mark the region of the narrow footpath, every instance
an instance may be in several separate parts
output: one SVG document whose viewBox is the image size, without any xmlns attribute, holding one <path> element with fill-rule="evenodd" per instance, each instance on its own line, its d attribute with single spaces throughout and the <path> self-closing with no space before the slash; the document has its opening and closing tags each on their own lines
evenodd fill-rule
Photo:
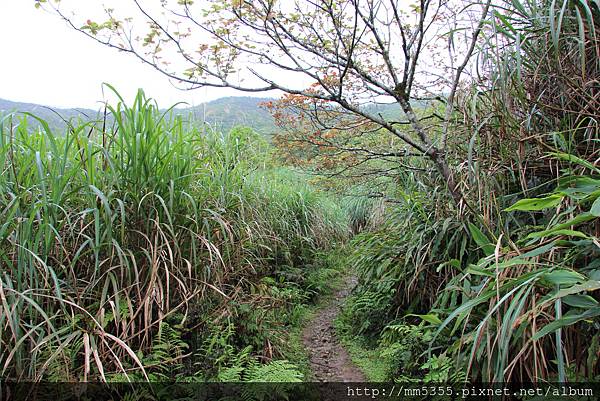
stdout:
<svg viewBox="0 0 600 401">
<path fill-rule="evenodd" d="M 308 323 L 303 332 L 302 340 L 309 354 L 309 358 L 314 381 L 321 382 L 362 382 L 366 380 L 364 374 L 352 361 L 348 353 L 336 336 L 334 322 L 345 300 L 356 284 L 356 277 L 348 276 L 339 290 L 334 293 L 331 299 L 324 307 L 317 311 L 316 316 Z"/>
</svg>

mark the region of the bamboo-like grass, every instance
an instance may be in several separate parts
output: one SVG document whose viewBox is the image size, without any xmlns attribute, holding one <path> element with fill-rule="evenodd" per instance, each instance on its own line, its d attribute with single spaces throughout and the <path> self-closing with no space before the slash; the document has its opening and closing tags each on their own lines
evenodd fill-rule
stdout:
<svg viewBox="0 0 600 401">
<path fill-rule="evenodd" d="M 447 318 L 436 331 L 456 338 L 453 353 L 457 365 L 465 367 L 471 377 L 485 381 L 592 380 L 598 375 L 597 336 L 593 327 L 598 311 L 594 260 L 599 248 L 592 242 L 599 234 L 589 207 L 598 196 L 598 120 L 600 116 L 598 90 L 600 42 L 597 35 L 600 18 L 599 4 L 593 1 L 559 1 L 518 0 L 502 2 L 495 6 L 479 56 L 481 80 L 473 82 L 472 92 L 465 95 L 463 114 L 465 125 L 472 135 L 468 151 L 468 175 L 462 182 L 479 193 L 478 206 L 494 237 L 473 233 L 483 256 L 449 282 L 446 292 L 464 297 L 463 303 L 450 302 L 442 297 L 436 307 Z M 522 201 L 509 208 L 518 198 L 540 197 Z"/>
<path fill-rule="evenodd" d="M 55 133 L 40 119 L 41 130 L 31 130 L 27 123 L 36 116 L 5 115 L 0 124 L 0 377 L 24 380 L 107 380 L 116 372 L 127 378 L 148 379 L 143 357 L 150 349 L 162 322 L 176 318 L 182 326 L 197 326 L 200 331 L 209 323 L 229 316 L 228 309 L 247 296 L 248 283 L 274 273 L 278 269 L 310 262 L 317 251 L 348 235 L 344 215 L 334 202 L 317 193 L 294 174 L 271 164 L 268 145 L 250 130 L 238 129 L 226 134 L 207 131 L 161 110 L 140 91 L 130 107 L 113 88 L 119 99 L 116 106 L 106 105 L 114 123 L 103 121 L 72 124 L 67 132 Z"/>
<path fill-rule="evenodd" d="M 445 355 L 462 380 L 485 381 L 553 381 L 598 380 L 600 339 L 597 328 L 600 309 L 598 298 L 599 217 L 600 195 L 599 141 L 600 7 L 597 1 L 510 0 L 493 4 L 477 57 L 478 72 L 459 94 L 460 100 L 449 140 L 449 155 L 458 184 L 476 213 L 466 217 L 454 214 L 444 193 L 418 188 L 427 177 L 403 181 L 400 187 L 410 194 L 390 209 L 382 229 L 363 234 L 354 241 L 355 251 L 351 258 L 361 277 L 357 300 L 351 304 L 356 332 L 380 335 L 386 325 L 416 324 L 427 325 L 434 336 L 427 354 L 416 356 L 425 362 L 429 356 Z"/>
</svg>

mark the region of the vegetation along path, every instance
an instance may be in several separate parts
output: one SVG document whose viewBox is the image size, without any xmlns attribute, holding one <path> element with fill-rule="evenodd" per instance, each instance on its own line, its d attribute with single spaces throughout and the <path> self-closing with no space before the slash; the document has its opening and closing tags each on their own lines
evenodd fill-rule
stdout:
<svg viewBox="0 0 600 401">
<path fill-rule="evenodd" d="M 333 322 L 340 311 L 344 301 L 356 283 L 356 276 L 347 276 L 342 286 L 333 295 L 327 304 L 317 312 L 316 316 L 309 323 L 304 330 L 302 340 L 309 353 L 309 358 L 314 381 L 326 382 L 358 382 L 365 381 L 365 377 L 361 370 L 353 363 L 348 353 L 336 336 Z"/>
</svg>

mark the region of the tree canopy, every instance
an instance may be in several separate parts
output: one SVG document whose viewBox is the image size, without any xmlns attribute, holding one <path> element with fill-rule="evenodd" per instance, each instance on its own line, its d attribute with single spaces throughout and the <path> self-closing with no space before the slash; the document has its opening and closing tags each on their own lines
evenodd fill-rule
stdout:
<svg viewBox="0 0 600 401">
<path fill-rule="evenodd" d="M 190 89 L 206 86 L 232 88 L 248 92 L 278 91 L 312 100 L 310 111 L 318 124 L 322 125 L 319 136 L 330 132 L 330 126 L 318 118 L 322 103 L 333 105 L 343 114 L 347 126 L 367 123 L 398 139 L 403 147 L 384 152 L 363 147 L 357 152 L 373 157 L 402 158 L 416 154 L 429 158 L 446 181 L 451 194 L 458 203 L 462 199 L 445 156 L 448 130 L 457 90 L 474 53 L 491 3 L 465 3 L 461 1 L 421 0 L 410 3 L 399 0 L 304 0 L 300 1 L 250 0 L 161 1 L 159 6 L 143 4 L 137 0 L 132 0 L 129 6 L 121 4 L 114 8 L 106 8 L 98 15 L 82 15 L 70 12 L 76 7 L 65 1 L 47 3 L 74 28 L 105 45 L 130 53 Z M 437 99 L 444 104 L 442 115 L 417 116 L 412 102 L 419 99 Z M 375 103 L 396 104 L 405 118 L 395 122 L 367 106 Z M 348 147 L 335 142 L 329 133 L 329 142 L 335 147 Z"/>
</svg>

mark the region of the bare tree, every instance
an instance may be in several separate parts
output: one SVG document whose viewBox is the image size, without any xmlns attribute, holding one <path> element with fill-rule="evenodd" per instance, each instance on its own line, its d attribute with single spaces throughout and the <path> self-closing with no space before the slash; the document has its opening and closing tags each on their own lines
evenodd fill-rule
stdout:
<svg viewBox="0 0 600 401">
<path fill-rule="evenodd" d="M 131 18 L 119 17 L 114 9 L 106 9 L 101 22 L 87 21 L 82 26 L 68 11 L 66 2 L 47 3 L 74 28 L 103 44 L 132 54 L 172 79 L 184 84 L 191 89 L 204 86 L 232 88 L 250 93 L 277 90 L 332 104 L 344 111 L 386 132 L 404 144 L 405 152 L 375 150 L 369 157 L 382 153 L 385 158 L 401 158 L 417 154 L 429 159 L 447 183 L 449 192 L 458 204 L 465 201 L 447 160 L 447 141 L 457 90 L 476 48 L 491 2 L 468 6 L 458 0 L 451 4 L 444 0 L 417 0 L 413 5 L 404 0 L 208 0 L 196 2 L 189 0 L 161 0 L 159 4 L 143 4 L 138 0 L 131 0 L 137 15 Z M 444 93 L 445 112 L 438 115 L 438 124 L 425 124 L 415 111 L 412 100 L 437 92 Z M 366 105 L 375 102 L 395 103 L 405 118 L 401 121 L 392 121 Z M 460 51 L 450 52 L 447 63 L 441 63 L 438 57 L 457 44 L 453 39 L 458 31 L 463 39 Z M 467 23 L 458 23 L 456 10 L 461 7 Z"/>
</svg>

